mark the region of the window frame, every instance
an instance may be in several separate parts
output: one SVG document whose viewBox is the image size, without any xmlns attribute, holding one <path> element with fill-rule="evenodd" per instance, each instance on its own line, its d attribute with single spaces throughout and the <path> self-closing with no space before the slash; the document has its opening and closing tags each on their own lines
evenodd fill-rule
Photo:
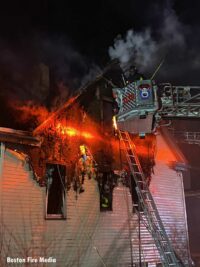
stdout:
<svg viewBox="0 0 200 267">
<path fill-rule="evenodd" d="M 45 208 L 45 220 L 65 220 L 67 219 L 67 215 L 66 208 L 67 207 L 66 202 L 66 186 L 65 188 L 66 181 L 66 177 L 67 169 L 65 164 L 58 162 L 51 162 L 47 161 L 45 165 L 45 175 L 46 183 Z M 62 207 L 61 205 L 62 212 L 60 213 L 48 213 L 49 196 L 50 192 L 49 181 L 49 177 L 47 174 L 47 167 L 49 166 L 55 166 L 55 168 L 58 168 L 58 171 L 60 174 L 59 170 L 59 166 L 60 166 L 65 169 L 64 170 L 65 174 L 62 177 L 62 181 L 61 179 L 60 185 L 62 189 Z M 53 182 L 53 179 L 57 179 L 55 177 L 53 178 L 50 186 L 52 186 Z M 59 173 L 58 175 L 60 175 Z M 59 178 L 61 178 L 60 176 Z M 55 172 L 55 169 L 54 170 Z"/>
</svg>

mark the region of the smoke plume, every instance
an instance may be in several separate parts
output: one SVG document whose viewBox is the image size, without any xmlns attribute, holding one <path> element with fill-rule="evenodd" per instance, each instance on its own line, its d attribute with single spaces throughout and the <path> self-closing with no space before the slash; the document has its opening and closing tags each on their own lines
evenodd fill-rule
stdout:
<svg viewBox="0 0 200 267">
<path fill-rule="evenodd" d="M 161 11 L 157 8 L 160 13 L 159 20 L 154 28 L 150 26 L 143 31 L 137 32 L 132 29 L 129 29 L 124 37 L 117 37 L 114 41 L 114 45 L 109 47 L 108 52 L 111 59 L 117 58 L 125 72 L 131 65 L 136 65 L 139 69 L 141 71 L 145 73 L 147 77 L 151 77 L 156 68 L 163 59 L 165 59 L 163 64 L 156 77 L 159 81 L 166 82 L 172 82 L 184 84 L 185 83 L 195 83 L 196 73 L 200 65 L 199 48 L 196 44 L 196 42 L 193 43 L 195 30 L 191 32 L 191 28 L 181 22 L 172 7 L 172 2 L 168 1 Z"/>
<path fill-rule="evenodd" d="M 15 40 L 14 45 L 4 40 L 0 40 L 0 100 L 7 103 L 10 108 L 10 112 L 15 118 L 15 105 L 9 105 L 9 104 L 16 100 L 19 108 L 21 102 L 22 107 L 30 102 L 34 105 L 47 107 L 49 111 L 54 110 L 61 106 L 74 92 L 90 80 L 95 78 L 97 73 L 99 73 L 99 68 L 93 64 L 84 56 L 79 53 L 73 46 L 66 37 L 54 37 L 44 36 L 38 33 L 24 40 Z M 9 123 L 6 117 L 0 119 L 1 126 L 9 127 Z M 12 125 L 14 125 L 13 119 L 12 120 Z"/>
<path fill-rule="evenodd" d="M 109 54 L 112 60 L 113 59 L 118 58 L 120 61 L 122 68 L 124 68 L 131 63 L 132 59 L 141 69 L 143 69 L 149 64 L 152 62 L 152 57 L 157 51 L 157 46 L 156 42 L 152 39 L 150 30 L 146 30 L 145 32 L 138 33 L 134 32 L 132 29 L 127 32 L 125 39 L 122 39 L 118 37 L 115 39 L 113 47 L 109 47 Z"/>
</svg>

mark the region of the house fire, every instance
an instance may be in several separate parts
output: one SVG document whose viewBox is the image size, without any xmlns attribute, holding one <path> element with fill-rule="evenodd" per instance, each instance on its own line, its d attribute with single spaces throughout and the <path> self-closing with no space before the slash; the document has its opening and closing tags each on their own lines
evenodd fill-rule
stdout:
<svg viewBox="0 0 200 267">
<path fill-rule="evenodd" d="M 31 133 L 22 131 L 0 128 L 1 153 L 0 164 L 1 240 L 1 266 L 7 266 L 8 258 L 13 259 L 13 264 L 17 266 L 16 259 L 22 259 L 21 266 L 29 266 L 31 257 L 35 262 L 35 266 L 45 266 L 46 262 L 58 267 L 71 266 L 83 266 L 87 267 L 102 266 L 160 266 L 162 260 L 155 242 L 148 230 L 147 222 L 138 206 L 138 197 L 129 169 L 122 144 L 112 124 L 114 100 L 112 94 L 112 86 L 105 78 L 99 77 L 80 91 L 58 110 L 52 114 Z M 172 169 L 171 164 L 180 160 L 169 145 L 161 131 L 158 135 L 147 134 L 144 140 L 135 134 L 130 135 L 143 171 L 146 182 L 154 199 L 167 233 L 180 262 L 180 266 L 189 266 L 190 258 L 188 246 L 187 223 L 185 210 L 184 193 L 181 171 Z M 80 160 L 85 157 L 91 160 L 85 167 L 91 166 L 91 176 L 85 170 L 81 172 Z M 113 81 L 120 87 L 120 81 Z"/>
</svg>

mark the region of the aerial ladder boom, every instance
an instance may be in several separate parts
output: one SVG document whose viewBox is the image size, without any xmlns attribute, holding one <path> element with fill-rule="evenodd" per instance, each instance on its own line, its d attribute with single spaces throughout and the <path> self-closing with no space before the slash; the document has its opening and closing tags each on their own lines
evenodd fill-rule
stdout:
<svg viewBox="0 0 200 267">
<path fill-rule="evenodd" d="M 134 144 L 131 140 L 128 132 L 122 131 L 119 130 L 119 136 L 120 140 L 123 144 L 125 151 L 126 157 L 132 174 L 136 184 L 136 189 L 139 199 L 139 204 L 141 205 L 142 211 L 139 211 L 148 231 L 149 231 L 153 238 L 160 255 L 161 261 L 164 267 L 177 266 L 184 266 L 177 256 L 173 248 L 166 232 L 163 224 L 157 209 L 156 205 L 149 189 L 136 152 Z"/>
</svg>

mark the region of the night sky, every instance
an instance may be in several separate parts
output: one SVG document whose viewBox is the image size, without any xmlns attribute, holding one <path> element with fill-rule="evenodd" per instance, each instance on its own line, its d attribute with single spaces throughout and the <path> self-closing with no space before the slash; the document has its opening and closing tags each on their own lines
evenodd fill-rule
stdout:
<svg viewBox="0 0 200 267">
<path fill-rule="evenodd" d="M 54 85 L 62 84 L 62 88 L 52 94 L 68 95 L 64 91 L 72 91 L 77 89 L 100 74 L 104 68 L 112 59 L 116 58 L 120 61 L 121 67 L 125 70 L 131 65 L 135 64 L 146 77 L 151 77 L 156 68 L 163 59 L 165 60 L 156 77 L 156 82 L 170 82 L 177 85 L 200 84 L 199 78 L 200 60 L 200 25 L 199 12 L 200 4 L 197 0 L 190 3 L 185 0 L 158 0 L 154 1 L 142 0 L 138 1 L 118 0 L 107 0 L 90 3 L 86 1 L 68 1 L 64 0 L 54 1 L 42 0 L 36 1 L 5 1 L 0 7 L 0 82 L 1 90 L 0 97 L 6 101 L 11 99 L 32 100 L 47 105 L 48 96 L 44 99 L 41 92 L 30 90 L 33 70 L 41 62 L 49 66 L 51 73 L 54 78 Z"/>
</svg>

